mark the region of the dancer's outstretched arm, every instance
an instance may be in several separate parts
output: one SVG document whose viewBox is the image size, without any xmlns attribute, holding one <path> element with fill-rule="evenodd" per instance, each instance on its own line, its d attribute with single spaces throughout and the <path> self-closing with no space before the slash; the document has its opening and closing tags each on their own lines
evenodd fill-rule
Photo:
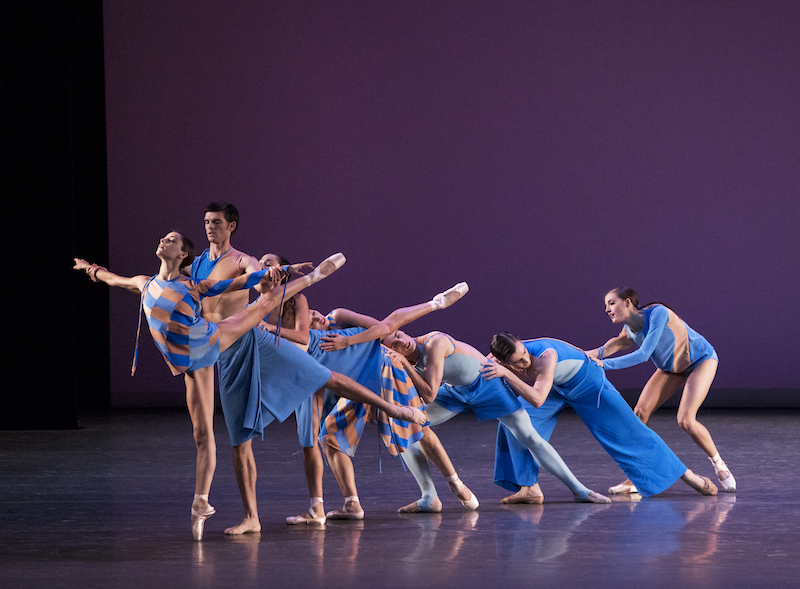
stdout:
<svg viewBox="0 0 800 589">
<path fill-rule="evenodd" d="M 634 345 L 633 341 L 628 335 L 623 326 L 621 333 L 617 336 L 610 339 L 601 346 L 603 350 L 601 358 L 600 348 L 596 348 L 585 352 L 588 357 L 593 360 L 602 360 L 611 356 L 617 352 L 628 349 Z"/>
<path fill-rule="evenodd" d="M 74 258 L 74 270 L 84 270 L 94 282 L 104 282 L 110 286 L 121 287 L 140 294 L 150 277 L 143 275 L 139 275 L 131 277 L 123 277 L 109 271 L 105 268 L 96 264 L 90 264 L 86 260 L 78 258 Z"/>
</svg>

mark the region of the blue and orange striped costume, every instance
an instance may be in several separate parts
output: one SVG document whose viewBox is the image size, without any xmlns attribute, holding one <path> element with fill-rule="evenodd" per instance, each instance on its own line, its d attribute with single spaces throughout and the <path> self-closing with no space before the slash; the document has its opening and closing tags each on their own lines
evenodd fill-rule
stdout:
<svg viewBox="0 0 800 589">
<path fill-rule="evenodd" d="M 424 409 L 422 400 L 419 396 L 410 378 L 402 367 L 394 364 L 387 353 L 388 349 L 375 340 L 347 348 L 362 348 L 363 353 L 375 358 L 376 362 L 371 362 L 359 376 L 348 375 L 388 401 L 397 405 L 414 407 Z M 322 443 L 353 457 L 371 411 L 371 407 L 341 397 L 332 412 L 328 415 L 323 424 L 320 436 Z M 381 411 L 377 416 L 380 438 L 391 454 L 395 456 L 423 437 L 423 427 L 429 424 L 419 425 L 391 418 Z"/>
<path fill-rule="evenodd" d="M 657 368 L 663 371 L 685 375 L 690 374 L 696 366 L 708 359 L 718 359 L 716 352 L 706 339 L 692 329 L 671 310 L 663 305 L 657 304 L 643 308 L 645 324 L 641 331 L 633 332 L 626 324 L 623 329 L 640 349 L 625 355 L 604 360 L 604 367 L 609 370 L 625 368 L 644 362 L 651 359 Z"/>
<path fill-rule="evenodd" d="M 330 324 L 338 327 L 330 330 L 310 330 L 309 337 L 308 354 L 315 360 L 332 371 L 348 376 L 372 391 L 378 390 L 379 385 L 378 376 L 380 372 L 380 346 L 377 341 L 351 346 L 335 351 L 324 351 L 320 349 L 321 337 L 336 334 L 345 336 L 354 335 L 365 330 L 359 327 L 341 328 L 329 316 Z M 299 440 L 302 447 L 313 447 L 318 441 L 322 421 L 333 409 L 340 398 L 327 388 L 316 393 L 302 404 L 295 412 Z"/>
<path fill-rule="evenodd" d="M 173 375 L 177 375 L 213 365 L 219 356 L 219 336 L 217 324 L 207 321 L 201 317 L 201 299 L 237 290 L 253 288 L 260 281 L 266 270 L 223 281 L 207 280 L 195 281 L 182 275 L 172 280 L 165 281 L 153 275 L 142 290 L 141 307 L 146 317 L 154 342 L 162 354 Z M 132 373 L 136 367 L 135 358 Z"/>
</svg>

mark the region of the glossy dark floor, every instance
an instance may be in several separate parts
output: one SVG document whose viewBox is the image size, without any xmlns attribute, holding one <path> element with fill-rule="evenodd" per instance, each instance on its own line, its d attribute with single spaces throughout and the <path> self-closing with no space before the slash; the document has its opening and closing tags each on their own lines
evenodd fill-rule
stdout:
<svg viewBox="0 0 800 589">
<path fill-rule="evenodd" d="M 800 477 L 797 458 L 800 439 L 800 415 L 797 411 L 709 410 L 700 414 L 739 483 L 738 493 L 704 498 L 679 482 L 658 497 L 636 501 L 627 496 L 607 506 L 575 504 L 566 488 L 550 475 L 543 474 L 544 506 L 500 506 L 504 491 L 491 483 L 495 426 L 464 415 L 436 429 L 463 478 L 482 502 L 478 512 L 466 512 L 436 476 L 445 510 L 436 515 L 400 516 L 394 510 L 419 496 L 413 478 L 385 450 L 380 454 L 375 430 L 368 430 L 355 461 L 359 490 L 367 517 L 361 522 L 330 522 L 322 530 L 285 526 L 284 518 L 307 509 L 306 489 L 293 421 L 270 427 L 264 441 L 256 443 L 262 534 L 226 538 L 221 530 L 241 520 L 241 507 L 223 421 L 217 419 L 218 467 L 210 499 L 218 513 L 207 522 L 205 540 L 196 544 L 189 532 L 189 510 L 193 489 L 194 445 L 186 412 L 132 412 L 82 418 L 84 429 L 78 431 L 0 432 L 0 581 L 2 587 L 388 587 L 640 587 L 800 587 Z M 561 420 L 552 441 L 579 479 L 600 492 L 622 480 L 621 473 L 573 414 Z M 714 477 L 710 463 L 675 423 L 674 410 L 661 410 L 650 423 L 692 470 Z M 338 508 L 342 499 L 330 472 L 326 473 L 326 509 Z"/>
</svg>

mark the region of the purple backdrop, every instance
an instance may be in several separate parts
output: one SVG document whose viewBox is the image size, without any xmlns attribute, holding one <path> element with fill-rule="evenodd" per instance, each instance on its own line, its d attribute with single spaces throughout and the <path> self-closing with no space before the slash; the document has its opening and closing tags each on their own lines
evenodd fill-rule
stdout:
<svg viewBox="0 0 800 589">
<path fill-rule="evenodd" d="M 157 239 L 174 227 L 185 231 L 203 246 L 202 209 L 211 200 L 229 200 L 238 206 L 243 220 L 233 245 L 256 255 L 274 250 L 296 261 L 320 259 L 339 250 L 349 258 L 341 272 L 307 292 L 311 305 L 325 311 L 337 305 L 382 317 L 396 307 L 419 302 L 463 279 L 472 287 L 466 300 L 413 326 L 410 333 L 442 329 L 486 352 L 491 334 L 506 328 L 524 337 L 555 336 L 588 349 L 618 332 L 604 314 L 602 297 L 609 288 L 623 284 L 636 288 L 644 300 L 664 299 L 715 346 L 721 359 L 716 388 L 797 388 L 794 354 L 797 344 L 800 155 L 799 4 L 795 2 L 678 2 L 564 1 L 491 3 L 477 0 L 421 2 L 149 1 L 132 3 L 104 2 L 111 265 L 119 273 L 155 273 Z M 146 333 L 142 336 L 139 373 L 129 377 L 138 300 L 126 292 L 112 294 L 112 404 L 137 404 L 155 395 L 180 400 L 183 380 L 172 378 Z M 648 365 L 612 374 L 618 387 L 640 387 L 653 369 Z"/>
</svg>

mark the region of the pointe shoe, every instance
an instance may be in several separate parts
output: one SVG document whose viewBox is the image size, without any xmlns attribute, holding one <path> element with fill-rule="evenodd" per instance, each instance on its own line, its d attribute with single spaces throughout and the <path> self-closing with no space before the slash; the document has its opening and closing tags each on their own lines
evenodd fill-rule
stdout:
<svg viewBox="0 0 800 589">
<path fill-rule="evenodd" d="M 345 256 L 341 253 L 336 253 L 325 260 L 321 263 L 310 273 L 306 276 L 309 285 L 314 284 L 317 282 L 330 275 L 341 267 L 346 261 Z"/>
<path fill-rule="evenodd" d="M 705 477 L 701 475 L 695 475 L 701 478 L 703 482 L 702 486 L 695 484 L 694 481 L 688 480 L 687 483 L 691 487 L 700 493 L 706 496 L 714 496 L 718 494 L 718 489 L 709 478 Z"/>
<path fill-rule="evenodd" d="M 537 483 L 532 486 L 522 486 L 519 491 L 501 499 L 501 504 L 533 504 L 537 505 L 543 503 L 544 497 L 538 483 Z"/>
<path fill-rule="evenodd" d="M 196 542 L 202 540 L 205 520 L 215 514 L 215 508 L 209 505 L 207 510 L 202 514 L 198 512 L 193 508 L 191 510 L 191 531 Z"/>
<path fill-rule="evenodd" d="M 450 489 L 456 496 L 456 497 L 466 509 L 473 511 L 477 509 L 479 505 L 479 502 L 476 496 L 463 483 L 459 484 L 455 484 L 451 482 L 447 482 Z M 461 499 L 458 494 L 465 490 L 471 495 L 468 500 Z"/>
<path fill-rule="evenodd" d="M 468 284 L 466 282 L 462 282 L 441 293 L 436 295 L 431 301 L 438 310 L 444 309 L 453 304 L 465 295 L 469 290 Z"/>
<path fill-rule="evenodd" d="M 329 511 L 326 515 L 327 519 L 338 520 L 363 520 L 364 516 L 364 511 L 358 501 L 350 501 L 345 503 L 342 509 Z"/>
<path fill-rule="evenodd" d="M 736 482 L 731 472 L 726 465 L 725 462 L 720 459 L 718 463 L 716 463 L 709 457 L 714 467 L 715 473 L 719 481 L 722 492 L 731 493 L 736 491 Z"/>
<path fill-rule="evenodd" d="M 619 484 L 608 489 L 608 493 L 612 495 L 623 494 L 629 494 L 638 493 L 636 486 L 628 480 L 624 482 Z"/>
<path fill-rule="evenodd" d="M 611 499 L 598 493 L 594 491 L 590 490 L 588 495 L 584 498 L 579 497 L 575 496 L 575 501 L 581 503 L 607 504 L 611 504 Z"/>
<path fill-rule="evenodd" d="M 326 522 L 326 516 L 322 504 L 318 504 L 314 507 L 310 507 L 308 512 L 295 516 L 291 516 L 286 518 L 287 525 L 301 525 L 305 524 L 310 525 L 324 525 Z"/>
<path fill-rule="evenodd" d="M 431 502 L 429 506 L 422 506 L 416 501 L 398 509 L 397 513 L 439 513 L 442 509 L 442 504 L 438 497 L 435 497 Z"/>
</svg>

